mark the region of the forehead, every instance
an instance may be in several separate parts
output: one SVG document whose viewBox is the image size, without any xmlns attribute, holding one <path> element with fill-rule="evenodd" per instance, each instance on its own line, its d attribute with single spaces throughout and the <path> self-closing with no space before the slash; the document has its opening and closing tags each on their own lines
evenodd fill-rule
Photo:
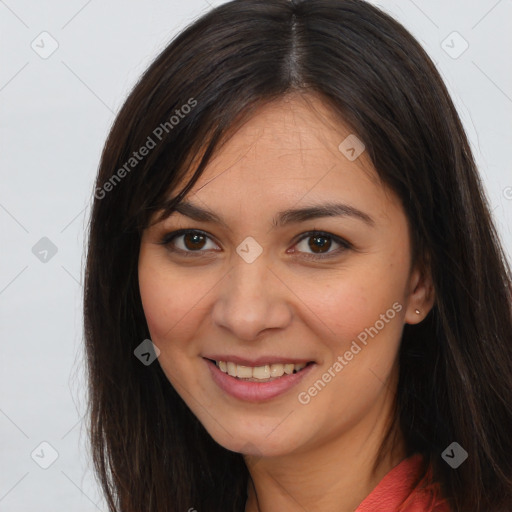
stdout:
<svg viewBox="0 0 512 512">
<path fill-rule="evenodd" d="M 401 202 L 394 192 L 381 181 L 362 143 L 357 136 L 319 96 L 294 93 L 262 106 L 243 120 L 217 150 L 192 188 L 185 196 L 185 200 L 214 214 L 232 227 L 249 223 L 255 227 L 257 222 L 268 223 L 270 218 L 276 219 L 276 212 L 336 203 L 356 209 L 377 221 L 377 227 L 392 224 L 403 227 L 406 221 Z M 198 152 L 183 179 L 168 195 L 168 201 L 180 191 L 196 169 L 203 153 Z"/>
<path fill-rule="evenodd" d="M 336 167 L 334 174 L 339 177 L 357 172 L 361 179 L 365 179 L 379 186 L 383 186 L 365 150 L 364 144 L 357 136 L 322 99 L 315 95 L 294 93 L 262 106 L 254 113 L 235 131 L 210 160 L 205 170 L 195 185 L 196 190 L 229 172 L 231 185 L 235 187 L 237 179 L 244 184 L 249 177 L 259 178 L 268 183 L 275 183 L 280 181 L 316 179 L 324 174 L 330 174 L 329 169 Z M 192 165 L 186 178 L 190 177 L 197 165 Z M 237 176 L 231 171 L 238 170 Z M 200 163 L 197 157 L 195 164 Z"/>
<path fill-rule="evenodd" d="M 365 150 L 364 144 L 348 126 L 344 124 L 328 105 L 315 95 L 291 94 L 261 107 L 236 130 L 209 161 L 204 171 L 191 191 L 216 194 L 222 188 L 226 192 L 236 190 L 242 194 L 244 189 L 253 192 L 255 187 L 261 187 L 260 193 L 291 194 L 297 189 L 315 189 L 314 193 L 321 191 L 359 188 L 364 187 L 382 192 L 384 187 Z M 186 179 L 191 176 L 197 166 L 193 165 L 187 174 Z"/>
</svg>

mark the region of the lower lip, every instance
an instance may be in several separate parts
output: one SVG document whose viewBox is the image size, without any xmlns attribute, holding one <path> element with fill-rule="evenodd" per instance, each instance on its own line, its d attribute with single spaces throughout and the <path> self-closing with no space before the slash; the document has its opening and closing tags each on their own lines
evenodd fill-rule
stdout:
<svg viewBox="0 0 512 512">
<path fill-rule="evenodd" d="M 310 364 L 300 371 L 296 373 L 288 375 L 284 375 L 272 381 L 262 382 L 244 381 L 231 376 L 221 371 L 212 360 L 205 359 L 213 379 L 218 386 L 228 394 L 238 399 L 251 402 L 259 402 L 272 399 L 286 392 L 296 385 L 311 371 L 316 364 Z"/>
</svg>

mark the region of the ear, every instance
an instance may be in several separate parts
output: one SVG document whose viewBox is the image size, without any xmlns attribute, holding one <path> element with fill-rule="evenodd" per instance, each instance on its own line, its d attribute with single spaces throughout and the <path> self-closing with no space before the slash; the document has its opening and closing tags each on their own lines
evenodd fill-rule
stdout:
<svg viewBox="0 0 512 512">
<path fill-rule="evenodd" d="M 418 324 L 426 317 L 434 305 L 435 299 L 435 292 L 430 271 L 426 265 L 424 268 L 416 267 L 411 273 L 409 280 L 409 291 L 408 302 L 405 317 L 405 322 L 409 324 Z"/>
</svg>

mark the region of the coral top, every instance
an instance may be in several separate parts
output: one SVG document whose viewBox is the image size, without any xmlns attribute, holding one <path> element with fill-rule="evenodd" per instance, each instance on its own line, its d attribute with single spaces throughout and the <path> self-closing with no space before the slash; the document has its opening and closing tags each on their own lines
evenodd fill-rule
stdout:
<svg viewBox="0 0 512 512">
<path fill-rule="evenodd" d="M 384 477 L 354 512 L 451 512 L 448 504 L 442 497 L 438 484 L 425 485 L 429 474 L 416 485 L 416 481 L 420 477 L 422 458 L 421 454 L 415 454 L 404 460 L 387 473 Z"/>
</svg>

